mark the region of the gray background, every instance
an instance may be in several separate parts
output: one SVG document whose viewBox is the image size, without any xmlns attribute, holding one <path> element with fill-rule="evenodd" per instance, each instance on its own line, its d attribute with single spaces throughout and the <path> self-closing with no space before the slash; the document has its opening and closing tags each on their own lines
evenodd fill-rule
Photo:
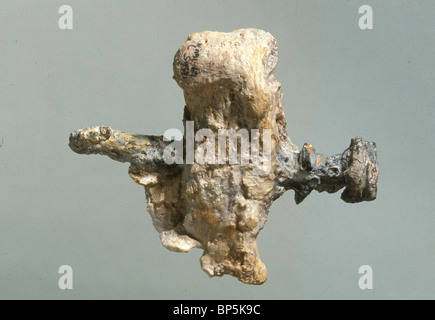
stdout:
<svg viewBox="0 0 435 320">
<path fill-rule="evenodd" d="M 182 299 L 279 299 L 312 298 L 398 299 L 435 298 L 435 246 L 433 204 L 434 115 L 435 103 L 435 1 L 252 1 L 26 1 L 0 0 L 0 144 L 0 266 L 0 298 L 85 299 L 105 298 Z M 199 259 L 202 251 L 195 249 L 190 254 L 177 254 L 164 249 L 147 213 L 143 187 L 135 184 L 127 174 L 128 166 L 100 156 L 83 156 L 73 153 L 68 146 L 69 132 L 98 124 L 126 131 L 160 135 L 168 128 L 182 128 L 183 93 L 172 79 L 172 57 L 190 33 L 207 30 L 230 31 L 245 27 L 261 28 L 273 34 L 279 42 L 279 61 L 276 74 L 283 87 L 289 134 L 295 144 L 312 143 L 318 152 L 329 155 L 343 151 L 354 136 L 377 142 L 380 171 L 378 199 L 373 202 L 350 205 L 340 200 L 340 194 L 311 194 L 299 207 L 294 204 L 292 190 L 272 205 L 268 223 L 258 237 L 260 254 L 268 268 L 269 278 L 263 286 L 246 286 L 232 277 L 210 278 L 200 269 Z M 74 30 L 64 32 L 58 28 L 58 7 L 67 3 L 74 8 Z M 372 5 L 374 12 L 374 30 L 358 29 L 358 7 L 365 4 Z M 66 263 L 74 269 L 74 290 L 58 289 L 58 267 Z M 359 290 L 358 267 L 371 264 L 374 274 L 374 290 Z"/>
</svg>

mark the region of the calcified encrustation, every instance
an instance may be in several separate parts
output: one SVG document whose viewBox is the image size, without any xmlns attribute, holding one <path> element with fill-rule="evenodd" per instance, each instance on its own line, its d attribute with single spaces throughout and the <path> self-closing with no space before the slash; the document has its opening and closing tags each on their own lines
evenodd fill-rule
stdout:
<svg viewBox="0 0 435 320">
<path fill-rule="evenodd" d="M 144 186 L 147 200 L 147 209 L 158 232 L 164 247 L 177 252 L 187 252 L 195 247 L 204 250 L 201 260 L 201 268 L 210 276 L 229 274 L 248 284 L 262 284 L 267 278 L 267 270 L 258 253 L 257 236 L 264 226 L 272 202 L 289 189 L 295 190 L 295 202 L 299 203 L 314 190 L 332 193 L 345 188 L 341 196 L 344 201 L 352 203 L 375 200 L 378 177 L 376 143 L 363 141 L 360 137 L 351 139 L 350 145 L 344 152 L 325 158 L 315 152 L 311 145 L 305 144 L 301 149 L 292 143 L 285 130 L 286 124 L 280 83 L 275 80 L 274 71 L 278 60 L 276 39 L 265 31 L 254 29 L 241 29 L 230 33 L 206 32 L 192 34 L 176 53 L 173 64 L 174 78 L 184 92 L 185 102 L 183 123 L 193 123 L 195 132 L 206 127 L 216 133 L 219 129 L 248 130 L 257 129 L 261 132 L 267 129 L 271 131 L 271 169 L 258 174 L 258 163 L 240 164 L 200 164 L 196 163 L 168 164 L 164 161 L 163 152 L 172 141 L 165 141 L 162 136 L 152 136 L 126 133 L 104 126 L 88 128 L 71 133 L 69 144 L 72 150 L 81 154 L 103 154 L 117 161 L 130 163 L 129 174 L 134 181 Z M 195 140 L 193 148 L 197 150 L 205 142 Z"/>
</svg>

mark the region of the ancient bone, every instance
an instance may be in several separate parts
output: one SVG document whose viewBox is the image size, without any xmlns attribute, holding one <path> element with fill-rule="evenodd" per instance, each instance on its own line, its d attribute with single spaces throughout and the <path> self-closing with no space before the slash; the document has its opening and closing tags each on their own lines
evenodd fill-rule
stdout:
<svg viewBox="0 0 435 320">
<path fill-rule="evenodd" d="M 204 250 L 201 260 L 202 269 L 210 276 L 229 274 L 248 284 L 261 284 L 267 279 L 267 270 L 259 256 L 256 242 L 259 231 L 264 227 L 271 204 L 287 190 L 295 190 L 295 202 L 299 203 L 314 190 L 332 193 L 346 187 L 340 198 L 351 203 L 376 199 L 378 171 L 377 166 L 376 144 L 357 138 L 351 139 L 350 145 L 343 153 L 324 158 L 307 143 L 300 149 L 292 143 L 285 130 L 286 123 L 280 84 L 275 80 L 274 71 L 277 64 L 277 40 L 267 32 L 255 29 L 241 29 L 230 33 L 206 32 L 192 34 L 176 53 L 173 65 L 175 80 L 183 90 L 186 104 L 184 111 L 185 134 L 182 143 L 181 162 L 169 164 L 163 155 L 173 141 L 165 141 L 162 136 L 150 136 L 126 133 L 103 126 L 83 129 L 73 132 L 70 137 L 70 148 L 79 154 L 102 154 L 121 162 L 130 162 L 129 174 L 135 182 L 144 186 L 147 200 L 147 209 L 165 247 L 172 251 L 186 252 L 196 247 Z M 261 156 L 267 155 L 266 148 L 270 148 L 269 170 L 258 170 L 261 164 L 252 160 L 247 163 L 193 163 L 188 149 L 201 150 L 207 139 L 188 141 L 187 137 L 189 125 L 196 136 L 200 129 L 209 129 L 218 136 L 218 131 L 223 129 L 248 132 L 252 144 L 256 132 L 260 135 L 269 132 L 271 137 L 268 147 L 265 139 L 258 150 Z M 218 152 L 218 145 L 211 145 L 214 151 Z M 242 147 L 239 140 L 236 147 Z M 227 145 L 223 150 L 229 152 Z"/>
</svg>

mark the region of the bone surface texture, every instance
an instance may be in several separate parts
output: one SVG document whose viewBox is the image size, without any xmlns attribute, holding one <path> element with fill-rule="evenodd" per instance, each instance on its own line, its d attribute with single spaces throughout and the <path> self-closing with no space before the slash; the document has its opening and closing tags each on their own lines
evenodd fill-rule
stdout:
<svg viewBox="0 0 435 320">
<path fill-rule="evenodd" d="M 149 214 L 163 244 L 167 249 L 179 252 L 187 252 L 193 248 L 201 248 L 204 252 L 200 260 L 202 269 L 210 276 L 229 274 L 248 284 L 261 284 L 267 280 L 267 270 L 260 258 L 257 246 L 257 235 L 265 225 L 271 204 L 287 190 L 294 190 L 296 203 L 300 203 L 314 190 L 332 193 L 344 188 L 341 198 L 348 203 L 375 200 L 378 174 L 376 147 L 375 143 L 363 141 L 360 137 L 353 138 L 345 151 L 329 157 L 322 157 L 309 143 L 300 148 L 292 143 L 285 130 L 286 124 L 280 83 L 275 79 L 274 72 L 278 60 L 277 41 L 270 33 L 255 29 L 241 29 L 230 33 L 206 32 L 192 34 L 176 53 L 173 61 L 174 79 L 184 91 L 185 104 L 183 120 L 185 131 L 181 141 L 171 141 L 159 136 L 133 134 L 112 129 L 106 126 L 87 128 L 73 132 L 70 137 L 70 149 L 81 154 L 103 154 L 117 161 L 130 163 L 129 174 L 134 181 L 144 186 Z M 232 146 L 230 136 L 222 138 L 223 144 L 217 144 L 221 132 L 237 134 Z M 173 157 L 173 161 L 167 161 L 168 149 Z M 236 152 L 231 162 L 231 151 Z M 176 142 L 183 147 L 175 149 Z M 168 128 L 162 128 L 161 134 Z"/>
</svg>

